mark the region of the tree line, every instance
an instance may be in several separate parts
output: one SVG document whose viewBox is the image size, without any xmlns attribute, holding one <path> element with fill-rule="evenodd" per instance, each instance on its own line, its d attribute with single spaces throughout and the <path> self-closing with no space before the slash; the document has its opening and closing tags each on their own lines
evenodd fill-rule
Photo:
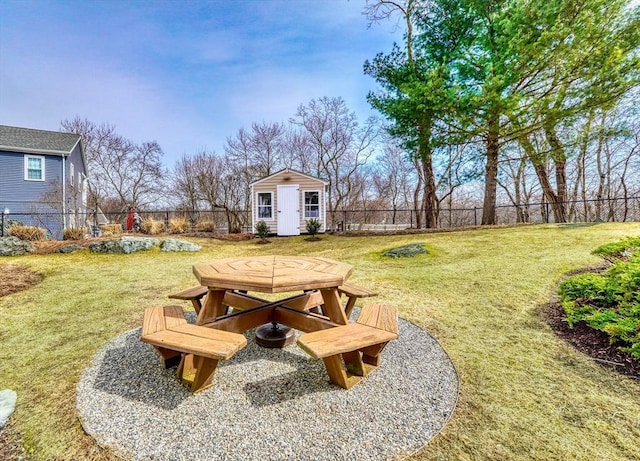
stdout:
<svg viewBox="0 0 640 461">
<path fill-rule="evenodd" d="M 326 180 L 329 214 L 358 209 L 413 209 L 417 227 L 437 227 L 441 209 L 482 205 L 482 224 L 496 224 L 496 204 L 509 202 L 516 208 L 518 222 L 529 221 L 532 203 L 550 203 L 554 221 L 609 219 L 611 211 L 596 201 L 595 209 L 587 209 L 587 201 L 640 195 L 640 90 L 640 7 L 623 0 L 401 0 L 369 0 L 364 11 L 372 25 L 394 19 L 404 31 L 402 43 L 364 63 L 364 72 L 376 81 L 380 88 L 368 95 L 369 102 L 383 117 L 360 120 L 341 97 L 322 97 L 301 105 L 287 122 L 256 122 L 227 138 L 222 153 L 203 151 L 185 154 L 170 169 L 162 163 L 162 148 L 154 141 L 136 144 L 116 134 L 115 127 L 78 118 L 61 122 L 63 130 L 82 134 L 89 166 L 91 204 L 108 212 L 124 210 L 130 203 L 141 209 L 168 208 L 188 210 L 224 211 L 230 232 L 244 227 L 250 201 L 250 183 L 287 167 Z"/>
</svg>

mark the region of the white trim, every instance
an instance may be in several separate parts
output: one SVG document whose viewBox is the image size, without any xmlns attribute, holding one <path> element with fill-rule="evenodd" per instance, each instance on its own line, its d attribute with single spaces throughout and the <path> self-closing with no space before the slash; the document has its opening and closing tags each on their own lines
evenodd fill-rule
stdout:
<svg viewBox="0 0 640 461">
<path fill-rule="evenodd" d="M 329 183 L 323 180 L 306 174 L 293 169 L 284 169 L 270 175 L 254 181 L 251 185 L 255 185 L 269 179 L 272 179 L 277 176 L 284 174 L 293 174 L 302 176 L 312 180 L 317 181 L 321 183 L 326 187 Z"/>
<path fill-rule="evenodd" d="M 70 182 L 70 186 L 74 187 L 74 181 L 75 171 L 73 162 L 69 162 L 69 167 L 70 171 L 69 178 Z"/>
<path fill-rule="evenodd" d="M 256 204 L 256 215 L 257 221 L 263 220 L 266 221 L 275 221 L 275 213 L 274 192 L 272 191 L 258 191 L 255 196 Z M 271 210 L 271 217 L 260 217 L 260 208 L 259 195 L 261 194 L 268 194 L 271 196 L 270 205 L 262 205 L 263 207 L 270 206 Z"/>
<path fill-rule="evenodd" d="M 319 190 L 315 190 L 303 190 L 302 193 L 303 217 L 303 219 L 316 219 L 320 220 L 322 216 L 322 199 L 321 192 L 323 192 Z M 317 216 L 307 216 L 306 193 L 313 193 L 317 193 L 318 199 L 317 208 L 318 206 L 318 212 Z M 314 204 L 310 206 L 315 206 Z"/>
<path fill-rule="evenodd" d="M 45 156 L 26 154 L 24 156 L 24 181 L 32 181 L 43 182 L 46 180 L 45 175 Z M 29 169 L 28 163 L 29 159 L 41 159 L 41 174 L 42 172 L 41 178 L 37 179 L 31 178 L 28 177 L 28 173 Z"/>
</svg>

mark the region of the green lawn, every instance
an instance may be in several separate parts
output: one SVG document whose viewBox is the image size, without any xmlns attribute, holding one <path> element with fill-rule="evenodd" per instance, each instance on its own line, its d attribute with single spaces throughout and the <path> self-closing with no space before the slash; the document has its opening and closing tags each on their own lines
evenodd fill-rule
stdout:
<svg viewBox="0 0 640 461">
<path fill-rule="evenodd" d="M 590 252 L 600 245 L 640 233 L 639 223 L 584 225 L 544 225 L 403 236 L 354 237 L 323 236 L 320 242 L 306 242 L 303 237 L 271 239 L 271 245 L 257 245 L 255 241 L 235 242 L 196 240 L 205 247 L 200 253 L 168 254 L 156 250 L 129 255 L 58 254 L 3 258 L 0 263 L 20 263 L 46 275 L 43 282 L 27 291 L 0 298 L 0 387 L 18 391 L 18 406 L 11 422 L 11 432 L 20 435 L 28 453 L 35 459 L 112 459 L 82 433 L 75 411 L 75 390 L 79 376 L 97 350 L 116 335 L 141 325 L 143 307 L 168 302 L 166 295 L 196 283 L 191 271 L 192 264 L 214 258 L 268 254 L 316 255 L 345 261 L 355 266 L 351 281 L 379 290 L 379 301 L 397 305 L 401 316 L 426 329 L 438 339 L 455 363 L 461 377 L 461 394 L 457 409 L 442 433 L 411 459 L 474 460 L 613 460 L 640 459 L 640 381 L 619 376 L 593 362 L 556 337 L 539 315 L 561 276 L 568 271 L 601 262 Z M 386 249 L 414 242 L 424 242 L 431 253 L 411 259 L 386 259 L 380 253 Z"/>
</svg>

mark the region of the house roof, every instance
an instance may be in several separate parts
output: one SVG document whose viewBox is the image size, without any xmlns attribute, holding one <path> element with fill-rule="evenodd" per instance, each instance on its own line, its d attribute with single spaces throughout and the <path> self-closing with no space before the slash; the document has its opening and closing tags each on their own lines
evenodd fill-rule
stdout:
<svg viewBox="0 0 640 461">
<path fill-rule="evenodd" d="M 329 183 L 321 179 L 311 176 L 296 170 L 287 168 L 288 169 L 283 169 L 277 172 L 265 177 L 259 179 L 251 183 L 251 187 L 252 186 L 261 182 L 279 175 L 282 175 L 291 173 L 299 175 L 321 182 L 326 186 Z"/>
<path fill-rule="evenodd" d="M 0 150 L 30 153 L 36 153 L 52 155 L 69 155 L 81 139 L 80 135 L 71 133 L 66 133 L 25 128 L 15 127 L 0 125 Z"/>
</svg>

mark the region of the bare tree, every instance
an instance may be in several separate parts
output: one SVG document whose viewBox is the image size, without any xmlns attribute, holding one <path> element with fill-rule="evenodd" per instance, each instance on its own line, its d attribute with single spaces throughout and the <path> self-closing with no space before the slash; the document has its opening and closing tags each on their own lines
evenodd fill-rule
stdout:
<svg viewBox="0 0 640 461">
<path fill-rule="evenodd" d="M 374 152 L 375 147 L 374 143 L 380 132 L 378 120 L 372 118 L 368 119 L 361 128 L 354 112 L 349 111 L 344 100 L 340 98 L 323 97 L 317 100 L 313 99 L 306 105 L 299 106 L 295 118 L 292 123 L 301 127 L 305 130 L 314 148 L 319 167 L 317 175 L 328 181 L 328 198 L 332 222 L 336 222 L 336 212 L 346 209 L 349 198 L 355 188 L 359 170 Z"/>
<path fill-rule="evenodd" d="M 164 179 L 167 175 L 162 162 L 163 151 L 156 141 L 147 142 L 137 145 L 116 133 L 114 126 L 105 124 L 99 126 L 87 120 L 77 117 L 72 120 L 64 120 L 61 124 L 63 131 L 77 133 L 83 137 L 90 178 L 90 195 L 92 203 L 95 207 L 101 206 L 105 212 L 124 211 L 129 204 L 139 208 L 149 207 L 157 203 L 164 195 Z M 111 210 L 105 209 L 108 203 L 114 204 L 118 209 Z"/>
</svg>

